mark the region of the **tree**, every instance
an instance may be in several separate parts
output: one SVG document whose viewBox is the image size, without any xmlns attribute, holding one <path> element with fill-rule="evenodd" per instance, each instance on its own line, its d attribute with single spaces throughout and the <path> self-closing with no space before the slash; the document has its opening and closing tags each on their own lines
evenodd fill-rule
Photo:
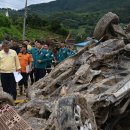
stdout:
<svg viewBox="0 0 130 130">
<path fill-rule="evenodd" d="M 0 27 L 10 27 L 11 25 L 11 23 L 8 17 L 7 17 L 2 14 L 0 14 Z"/>
</svg>

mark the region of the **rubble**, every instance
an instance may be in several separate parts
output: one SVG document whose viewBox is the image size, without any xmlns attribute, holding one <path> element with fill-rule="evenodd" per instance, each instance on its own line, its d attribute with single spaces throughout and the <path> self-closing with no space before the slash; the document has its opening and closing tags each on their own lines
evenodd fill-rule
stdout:
<svg viewBox="0 0 130 130">
<path fill-rule="evenodd" d="M 13 108 L 9 105 L 5 105 L 1 108 L 0 109 L 0 130 L 32 130 L 32 128 L 21 118 Z"/>
<path fill-rule="evenodd" d="M 48 75 L 34 84 L 34 85 L 30 87 L 28 96 L 30 97 L 30 101 L 22 105 L 18 110 L 19 114 L 23 116 L 25 120 L 29 122 L 31 126 L 37 130 L 126 130 L 130 129 L 130 123 L 129 125 L 130 117 L 130 56 L 130 49 L 129 40 L 126 33 L 119 24 L 119 17 L 111 12 L 109 12 L 98 22 L 94 32 L 94 37 L 101 42 L 96 43 L 92 40 L 89 44 L 74 56 L 68 58 L 56 66 L 52 72 Z M 36 121 L 36 124 L 33 123 Z"/>
<path fill-rule="evenodd" d="M 125 31 L 126 33 L 130 33 L 130 23 L 129 23 L 126 28 Z"/>
<path fill-rule="evenodd" d="M 15 105 L 14 104 L 14 102 L 12 96 L 11 96 L 5 92 L 4 93 L 1 89 L 0 96 L 0 107 L 1 107 L 5 104 Z"/>
</svg>

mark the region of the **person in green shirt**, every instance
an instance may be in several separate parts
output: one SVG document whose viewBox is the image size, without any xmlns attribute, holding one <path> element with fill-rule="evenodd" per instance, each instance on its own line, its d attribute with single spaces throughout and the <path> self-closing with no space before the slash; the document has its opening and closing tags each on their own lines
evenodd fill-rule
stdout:
<svg viewBox="0 0 130 130">
<path fill-rule="evenodd" d="M 68 46 L 68 52 L 67 53 L 68 57 L 74 56 L 76 54 L 73 50 L 71 46 Z"/>
<path fill-rule="evenodd" d="M 32 54 L 33 59 L 32 66 L 32 70 L 29 75 L 30 75 L 31 83 L 32 86 L 35 81 L 34 76 L 34 69 L 35 61 L 37 60 L 35 60 L 38 49 L 37 48 L 37 41 L 36 39 L 34 44 L 36 45 L 32 46 L 31 50 L 28 50 L 28 52 Z"/>
<path fill-rule="evenodd" d="M 57 58 L 59 63 L 66 59 L 68 56 L 68 47 L 67 49 L 63 43 L 62 43 L 57 55 Z"/>
<path fill-rule="evenodd" d="M 47 55 L 46 53 L 47 63 L 47 68 L 46 69 L 47 73 L 50 73 L 51 72 L 52 62 L 54 58 L 54 55 L 52 51 L 50 50 L 48 45 L 46 43 L 44 46 L 45 51 L 46 49 Z"/>
<path fill-rule="evenodd" d="M 43 49 L 43 42 L 39 40 L 38 42 L 37 40 L 37 50 L 38 48 L 34 61 L 35 59 L 34 64 L 34 68 L 35 82 L 44 77 L 46 74 L 47 60 L 46 55 L 47 53 L 45 49 Z"/>
</svg>

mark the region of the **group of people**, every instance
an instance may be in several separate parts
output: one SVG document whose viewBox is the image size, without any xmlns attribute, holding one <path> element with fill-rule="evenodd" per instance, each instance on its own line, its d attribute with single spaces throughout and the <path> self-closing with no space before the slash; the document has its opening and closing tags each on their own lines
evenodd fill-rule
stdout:
<svg viewBox="0 0 130 130">
<path fill-rule="evenodd" d="M 40 40 L 35 40 L 34 45 L 30 44 L 31 43 L 27 40 L 23 41 L 19 46 L 16 40 L 10 41 L 4 40 L 2 43 L 2 47 L 0 53 L 0 68 L 1 82 L 3 90 L 4 91 L 8 93 L 12 96 L 15 101 L 17 96 L 16 86 L 17 84 L 15 80 L 14 73 L 15 72 L 20 72 L 23 78 L 18 82 L 19 90 L 19 94 L 22 95 L 24 91 L 25 93 L 27 92 L 28 84 L 28 80 L 29 76 L 31 80 L 31 85 L 35 82 L 44 77 L 46 74 L 51 72 L 52 65 L 53 61 L 57 62 L 58 63 L 62 62 L 66 58 L 75 54 L 72 50 L 64 46 L 66 45 L 62 44 L 61 44 L 56 55 L 50 50 L 48 45 L 44 42 Z"/>
</svg>

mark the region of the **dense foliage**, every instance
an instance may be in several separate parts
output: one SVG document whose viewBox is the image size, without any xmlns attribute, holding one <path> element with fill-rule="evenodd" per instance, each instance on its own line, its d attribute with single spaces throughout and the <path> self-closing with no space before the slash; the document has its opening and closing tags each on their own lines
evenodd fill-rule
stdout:
<svg viewBox="0 0 130 130">
<path fill-rule="evenodd" d="M 120 19 L 120 22 L 123 24 L 128 24 L 130 21 L 130 0 L 57 0 L 49 3 L 45 3 L 36 5 L 33 5 L 29 6 L 29 12 L 32 13 L 34 12 L 41 16 L 45 17 L 45 14 L 48 18 L 50 22 L 51 19 L 55 19 L 57 20 L 68 29 L 73 30 L 72 33 L 77 35 L 81 37 L 87 33 L 87 35 L 91 35 L 95 26 L 97 22 L 100 18 L 101 16 L 110 11 L 115 13 L 119 15 Z"/>
<path fill-rule="evenodd" d="M 11 24 L 9 19 L 3 15 L 1 13 L 0 16 L 0 27 L 10 27 Z"/>
<path fill-rule="evenodd" d="M 68 11 L 79 12 L 90 12 L 105 11 L 107 12 L 112 10 L 114 11 L 118 10 L 122 10 L 123 12 L 127 10 L 127 12 L 129 8 L 126 7 L 130 7 L 130 1 L 128 0 L 55 0 L 57 1 L 53 1 L 49 3 L 45 3 L 36 5 L 33 5 L 29 6 L 29 10 L 32 12 L 34 12 L 34 11 L 38 13 L 39 14 L 43 15 L 48 14 L 54 14 L 58 12 L 64 12 Z"/>
<path fill-rule="evenodd" d="M 43 37 L 40 35 L 36 35 L 38 34 L 34 32 L 37 30 L 40 34 L 45 34 L 44 37 L 51 34 L 56 34 L 66 36 L 69 32 L 70 31 L 74 37 L 74 38 L 83 40 L 85 40 L 81 38 L 92 34 L 93 31 L 96 24 L 100 17 L 109 11 L 111 11 L 118 14 L 120 18 L 120 22 L 124 25 L 124 24 L 128 24 L 130 21 L 130 0 L 108 0 L 110 1 L 104 0 L 57 0 L 49 3 L 38 4 L 36 5 L 32 5 L 28 7 L 27 28 L 27 37 Z M 7 17 L 0 16 L 0 22 L 1 22 L 0 26 L 4 27 L 8 27 L 8 29 L 6 30 L 11 29 L 11 26 L 20 32 L 17 34 L 22 34 L 23 18 L 24 10 L 15 11 L 13 10 L 9 10 L 10 17 L 9 21 Z M 2 23 L 2 19 L 4 21 L 8 21 Z M 33 30 L 33 32 L 30 31 Z M 6 10 L 1 10 L 4 11 Z"/>
</svg>

